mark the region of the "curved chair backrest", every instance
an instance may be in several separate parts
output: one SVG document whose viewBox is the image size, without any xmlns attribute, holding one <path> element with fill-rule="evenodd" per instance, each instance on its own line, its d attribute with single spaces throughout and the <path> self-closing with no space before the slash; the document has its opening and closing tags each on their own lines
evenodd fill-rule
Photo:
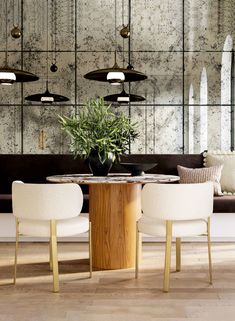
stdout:
<svg viewBox="0 0 235 321">
<path fill-rule="evenodd" d="M 66 219 L 78 216 L 80 214 L 83 202 L 83 194 L 79 185 L 75 184 L 25 184 L 19 181 L 14 181 L 12 185 L 13 213 L 16 217 L 20 218 L 38 220 Z"/>
<path fill-rule="evenodd" d="M 142 194 L 142 207 L 143 215 L 154 218 L 165 220 L 191 220 L 203 218 L 208 218 L 213 212 L 213 182 L 205 182 L 207 183 L 189 184 L 147 184 L 143 187 Z"/>
</svg>

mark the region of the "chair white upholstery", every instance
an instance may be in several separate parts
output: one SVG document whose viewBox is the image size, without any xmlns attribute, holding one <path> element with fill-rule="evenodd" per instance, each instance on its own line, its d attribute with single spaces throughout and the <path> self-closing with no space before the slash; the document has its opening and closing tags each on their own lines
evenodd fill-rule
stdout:
<svg viewBox="0 0 235 321">
<path fill-rule="evenodd" d="M 210 282 L 212 282 L 211 269 L 210 242 L 210 217 L 213 211 L 213 183 L 208 182 L 196 184 L 147 184 L 143 187 L 142 194 L 142 216 L 137 223 L 137 249 L 136 254 L 137 258 L 136 265 L 136 278 L 138 275 L 138 251 L 139 242 L 138 233 L 142 233 L 161 237 L 166 236 L 166 254 L 165 261 L 164 284 L 164 291 L 167 292 L 169 287 L 170 258 L 172 237 L 176 237 L 177 245 L 177 270 L 180 271 L 180 241 L 181 237 L 208 235 L 208 247 L 210 274 Z"/>
<path fill-rule="evenodd" d="M 58 220 L 61 219 L 67 219 L 77 217 L 81 212 L 83 201 L 83 195 L 80 186 L 76 184 L 25 184 L 19 181 L 15 181 L 12 185 L 13 210 L 13 214 L 20 219 L 25 219 L 44 220 L 48 221 L 52 219 Z"/>
<path fill-rule="evenodd" d="M 79 215 L 79 216 L 69 219 L 57 220 L 56 224 L 57 232 L 57 237 L 68 237 L 87 232 L 89 229 L 89 222 L 88 218 Z M 36 220 L 20 219 L 19 222 L 20 222 L 19 227 L 19 232 L 21 235 L 35 237 L 50 237 L 50 222 L 43 220 L 44 221 Z"/>
<path fill-rule="evenodd" d="M 62 237 L 71 236 L 89 231 L 90 226 L 89 219 L 80 215 L 83 202 L 83 194 L 79 185 L 75 184 L 25 184 L 19 181 L 15 181 L 12 185 L 13 215 L 16 217 L 16 242 L 15 265 L 15 270 L 14 283 L 16 283 L 16 273 L 17 259 L 18 239 L 19 235 L 38 237 L 50 237 L 50 265 L 53 269 L 54 293 L 59 291 L 58 271 L 57 248 L 57 236 Z M 91 275 L 91 256 L 90 258 L 90 277 Z M 89 244 L 89 249 L 91 249 L 91 244 Z"/>
<path fill-rule="evenodd" d="M 172 222 L 172 236 L 175 237 L 183 237 L 196 236 L 207 233 L 207 229 L 206 220 L 186 220 L 182 221 L 178 221 Z M 143 217 L 139 220 L 138 227 L 140 232 L 145 234 L 154 235 L 152 236 L 162 237 L 166 236 L 166 225 L 165 221 L 156 219 L 151 219 L 147 217 Z"/>
</svg>

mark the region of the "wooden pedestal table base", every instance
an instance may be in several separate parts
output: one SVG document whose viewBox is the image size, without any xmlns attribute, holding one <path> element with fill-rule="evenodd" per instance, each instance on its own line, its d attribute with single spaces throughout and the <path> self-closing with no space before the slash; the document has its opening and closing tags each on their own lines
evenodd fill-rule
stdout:
<svg viewBox="0 0 235 321">
<path fill-rule="evenodd" d="M 90 219 L 92 223 L 92 242 L 93 266 L 99 269 L 120 269 L 134 267 L 135 261 L 136 231 L 136 222 L 139 218 L 141 214 L 141 185 L 137 184 L 116 184 L 91 184 L 89 187 L 89 209 Z"/>
</svg>

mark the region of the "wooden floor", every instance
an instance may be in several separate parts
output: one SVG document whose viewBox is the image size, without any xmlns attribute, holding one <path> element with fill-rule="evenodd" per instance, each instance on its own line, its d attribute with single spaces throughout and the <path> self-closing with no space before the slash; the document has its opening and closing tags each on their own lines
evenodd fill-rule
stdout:
<svg viewBox="0 0 235 321">
<path fill-rule="evenodd" d="M 48 268 L 48 252 L 47 245 L 42 243 L 24 243 L 20 245 L 19 254 L 19 263 L 18 284 L 13 287 L 12 283 L 14 244 L 6 243 L 0 243 L 0 321 L 131 321 L 154 321 L 158 320 L 171 321 L 179 321 L 183 320 L 200 321 L 208 320 L 215 321 L 235 321 L 235 244 L 217 243 L 213 244 L 214 282 L 211 287 L 208 282 L 207 263 L 207 249 L 205 243 L 183 244 L 182 249 L 182 272 L 174 273 L 175 257 L 173 252 L 172 259 L 171 288 L 168 294 L 162 293 L 162 285 L 164 250 L 164 244 L 144 244 L 140 278 L 135 281 L 133 270 L 99 271 L 94 272 L 93 280 L 88 278 L 87 244 L 65 243 L 59 244 L 60 272 L 61 292 L 57 294 L 52 293 L 52 277 Z"/>
</svg>

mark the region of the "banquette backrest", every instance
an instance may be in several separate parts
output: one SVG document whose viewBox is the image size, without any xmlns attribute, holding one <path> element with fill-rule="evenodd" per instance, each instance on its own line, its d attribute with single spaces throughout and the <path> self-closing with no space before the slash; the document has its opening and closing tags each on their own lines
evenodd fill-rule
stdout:
<svg viewBox="0 0 235 321">
<path fill-rule="evenodd" d="M 15 180 L 20 180 L 27 183 L 46 183 L 46 176 L 61 174 L 90 173 L 89 167 L 85 161 L 79 158 L 75 159 L 72 155 L 47 155 L 43 154 L 39 155 L 31 154 L 25 154 L 3 155 L 0 155 L 0 213 L 12 212 L 11 197 L 11 192 L 12 182 Z M 156 167 L 152 169 L 149 173 L 157 173 L 162 174 L 177 175 L 177 165 L 194 168 L 198 168 L 203 167 L 203 156 L 199 154 L 132 154 L 121 158 L 121 161 L 130 162 L 153 163 L 159 163 Z M 235 196 L 227 196 L 223 197 L 214 197 L 214 211 L 222 213 L 235 213 Z M 118 164 L 115 164 L 110 172 L 117 173 L 122 173 L 127 171 Z M 88 204 L 86 196 L 84 204 L 83 212 L 88 212 Z M 89 195 L 88 186 L 83 185 L 82 188 L 85 195 Z"/>
<path fill-rule="evenodd" d="M 75 159 L 72 155 L 50 155 L 18 154 L 12 155 L 0 155 L 0 194 L 11 194 L 11 185 L 14 180 L 21 180 L 27 183 L 42 183 L 46 182 L 46 177 L 52 175 L 61 174 L 84 173 L 90 173 L 87 163 L 79 158 Z M 167 155 L 161 154 L 147 155 L 140 155 L 132 154 L 122 158 L 122 161 L 150 163 L 159 163 L 153 170 L 149 171 L 153 173 L 177 174 L 177 170 L 176 165 L 180 165 L 188 167 L 202 167 L 203 163 L 202 154 L 185 155 L 177 154 L 178 155 L 171 154 Z M 110 172 L 125 172 L 126 170 L 116 163 Z"/>
</svg>

